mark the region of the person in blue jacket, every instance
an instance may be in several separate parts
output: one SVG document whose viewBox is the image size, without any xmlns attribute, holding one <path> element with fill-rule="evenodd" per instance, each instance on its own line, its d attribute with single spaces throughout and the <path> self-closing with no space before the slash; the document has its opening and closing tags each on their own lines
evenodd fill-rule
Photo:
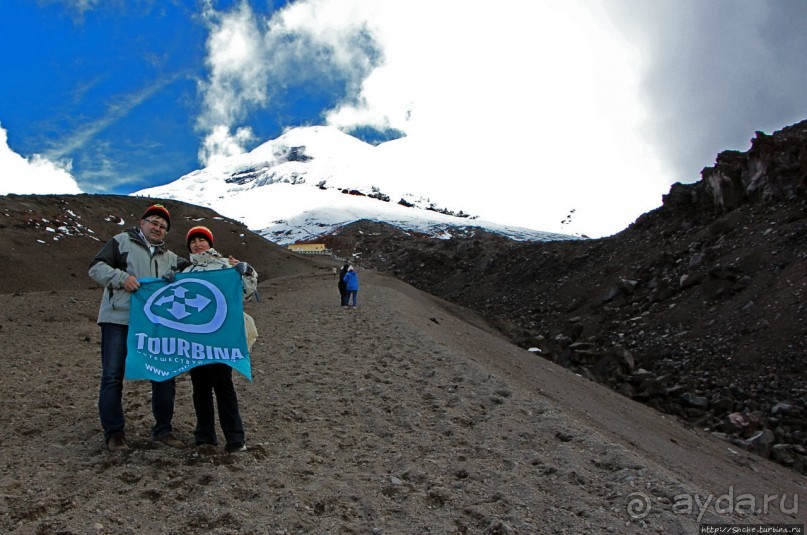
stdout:
<svg viewBox="0 0 807 535">
<path fill-rule="evenodd" d="M 351 308 L 357 306 L 357 294 L 359 287 L 357 274 L 353 266 L 349 266 L 343 280 L 344 280 L 346 289 L 346 296 L 343 303 L 344 308 Z M 352 298 L 352 305 L 349 304 Z"/>
</svg>

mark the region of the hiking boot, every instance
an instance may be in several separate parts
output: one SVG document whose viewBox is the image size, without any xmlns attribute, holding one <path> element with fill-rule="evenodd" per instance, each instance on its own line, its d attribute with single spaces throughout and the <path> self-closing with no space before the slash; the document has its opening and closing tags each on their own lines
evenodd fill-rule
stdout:
<svg viewBox="0 0 807 535">
<path fill-rule="evenodd" d="M 109 451 L 126 451 L 131 449 L 126 442 L 124 434 L 120 433 L 116 433 L 111 436 L 107 442 L 107 447 Z"/>
<path fill-rule="evenodd" d="M 170 447 L 180 449 L 185 447 L 185 444 L 181 441 L 177 439 L 171 434 L 161 437 L 154 438 L 153 441 Z"/>
<path fill-rule="evenodd" d="M 217 453 L 217 449 L 216 445 L 209 443 L 196 444 L 196 450 L 199 454 L 204 455 L 213 455 Z"/>
<path fill-rule="evenodd" d="M 244 443 L 238 442 L 240 443 L 227 444 L 225 447 L 225 451 L 228 453 L 234 453 L 245 452 L 247 449 Z"/>
</svg>

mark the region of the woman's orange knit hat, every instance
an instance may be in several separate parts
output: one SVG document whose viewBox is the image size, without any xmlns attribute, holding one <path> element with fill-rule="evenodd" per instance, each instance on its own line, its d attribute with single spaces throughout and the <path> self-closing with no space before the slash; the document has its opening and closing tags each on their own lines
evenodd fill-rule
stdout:
<svg viewBox="0 0 807 535">
<path fill-rule="evenodd" d="M 209 228 L 202 226 L 195 226 L 189 230 L 186 236 L 186 242 L 190 251 L 190 242 L 193 237 L 201 237 L 208 241 L 210 247 L 213 247 L 213 235 Z"/>
</svg>

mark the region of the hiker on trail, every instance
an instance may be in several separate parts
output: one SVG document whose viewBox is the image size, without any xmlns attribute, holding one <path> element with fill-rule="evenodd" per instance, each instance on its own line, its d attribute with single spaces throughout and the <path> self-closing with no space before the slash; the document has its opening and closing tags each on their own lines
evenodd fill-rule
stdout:
<svg viewBox="0 0 807 535">
<path fill-rule="evenodd" d="M 353 308 L 357 306 L 357 294 L 359 287 L 357 274 L 353 266 L 348 266 L 348 268 L 344 278 L 346 290 L 346 295 L 344 299 L 343 306 L 345 308 Z M 352 297 L 352 307 L 349 303 Z"/>
<path fill-rule="evenodd" d="M 238 406 L 238 400 L 232 378 L 232 368 L 226 364 L 215 363 L 195 367 L 190 370 L 193 388 L 193 400 L 197 421 L 195 431 L 195 440 L 196 446 L 210 445 L 214 446 L 218 444 L 215 428 L 215 419 L 213 395 L 215 393 L 220 425 L 225 438 L 225 450 L 229 453 L 246 451 L 244 428 Z M 258 276 L 255 270 L 245 262 L 240 262 L 231 256 L 225 258 L 213 248 L 213 235 L 209 228 L 202 226 L 195 226 L 188 231 L 186 238 L 192 264 L 184 269 L 183 273 L 221 269 L 234 267 L 242 276 L 245 301 L 251 299 L 256 293 Z M 250 335 L 250 329 L 247 328 L 249 348 L 257 336 L 256 331 Z M 245 314 L 245 320 L 250 323 L 252 318 Z M 254 332 L 254 321 L 251 328 Z"/>
<path fill-rule="evenodd" d="M 89 276 L 104 287 L 97 322 L 101 329 L 101 375 L 98 406 L 105 442 L 109 451 L 122 451 L 130 449 L 125 439 L 125 420 L 122 405 L 123 383 L 127 350 L 127 342 L 131 293 L 137 291 L 140 286 L 138 278 L 159 277 L 187 266 L 187 261 L 165 248 L 164 239 L 170 229 L 170 213 L 163 205 L 155 204 L 148 207 L 139 222 L 139 226 L 128 229 L 109 240 L 90 263 Z M 172 421 L 175 397 L 175 380 L 172 378 L 161 382 L 152 381 L 152 410 L 155 421 L 151 431 L 152 441 L 180 449 L 185 445 L 173 435 Z"/>
<path fill-rule="evenodd" d="M 346 307 L 348 295 L 347 294 L 346 283 L 344 279 L 349 267 L 350 267 L 348 263 L 345 263 L 341 269 L 339 273 L 338 280 L 338 287 L 340 295 L 340 306 Z"/>
</svg>

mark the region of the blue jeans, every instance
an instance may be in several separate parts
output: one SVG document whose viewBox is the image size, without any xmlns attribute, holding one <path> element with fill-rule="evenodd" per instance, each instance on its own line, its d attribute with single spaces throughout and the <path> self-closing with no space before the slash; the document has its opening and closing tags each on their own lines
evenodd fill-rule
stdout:
<svg viewBox="0 0 807 535">
<path fill-rule="evenodd" d="M 102 369 L 98 402 L 99 414 L 105 440 L 108 441 L 113 434 L 124 433 L 125 421 L 122 405 L 123 383 L 127 350 L 128 325 L 101 323 L 101 355 Z M 152 439 L 172 434 L 172 420 L 174 408 L 175 388 L 174 378 L 161 382 L 152 382 L 152 411 L 156 422 L 152 429 Z"/>
<path fill-rule="evenodd" d="M 358 290 L 348 290 L 344 301 L 344 305 L 349 305 L 349 302 L 352 298 L 352 306 L 357 306 L 356 299 L 357 301 L 357 294 Z"/>
</svg>

